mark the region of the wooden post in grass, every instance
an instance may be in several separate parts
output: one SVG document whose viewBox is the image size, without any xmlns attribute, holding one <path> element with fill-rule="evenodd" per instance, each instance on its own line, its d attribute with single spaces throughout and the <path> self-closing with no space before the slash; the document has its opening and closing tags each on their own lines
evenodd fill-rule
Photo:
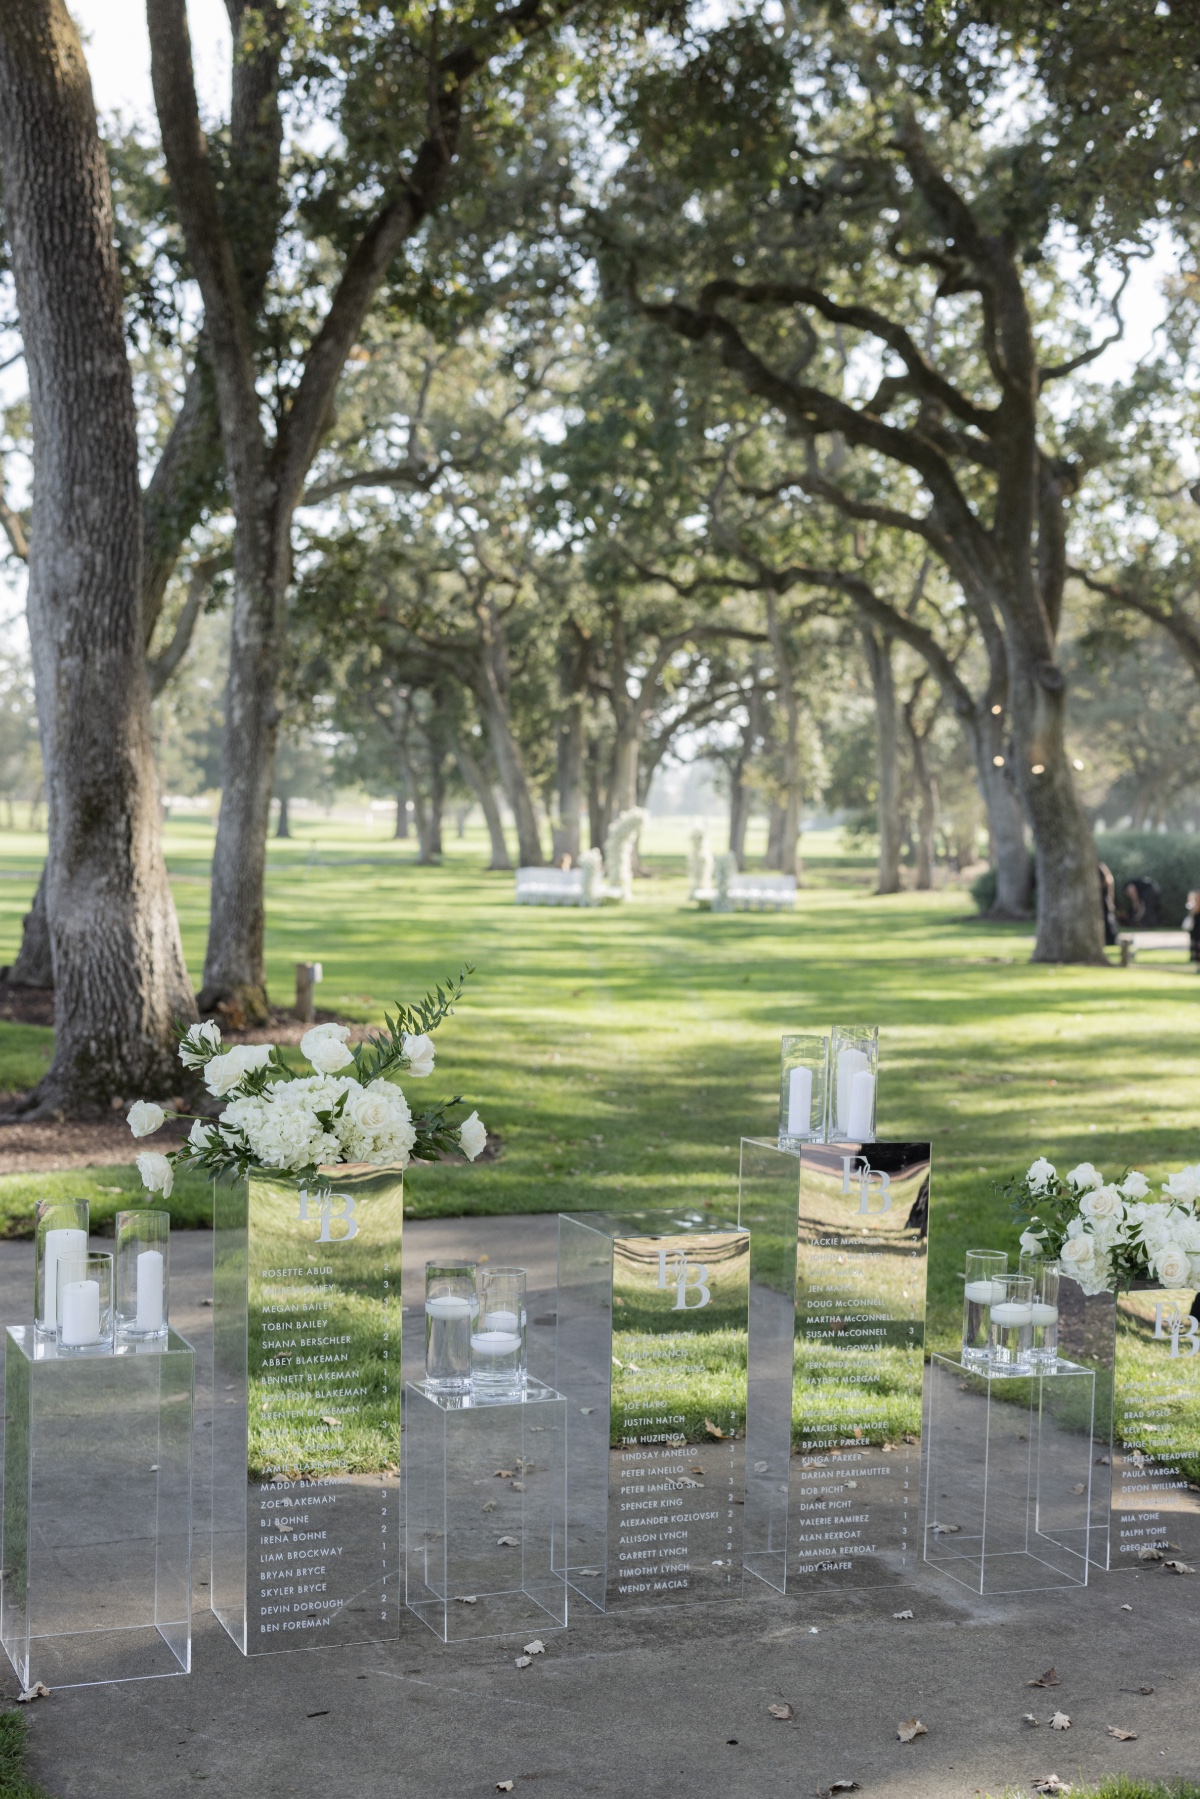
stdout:
<svg viewBox="0 0 1200 1799">
<path fill-rule="evenodd" d="M 315 985 L 323 979 L 322 964 L 314 962 L 297 962 L 296 967 L 296 985 L 295 1014 L 298 1020 L 305 1023 L 311 1023 L 315 1017 Z"/>
</svg>

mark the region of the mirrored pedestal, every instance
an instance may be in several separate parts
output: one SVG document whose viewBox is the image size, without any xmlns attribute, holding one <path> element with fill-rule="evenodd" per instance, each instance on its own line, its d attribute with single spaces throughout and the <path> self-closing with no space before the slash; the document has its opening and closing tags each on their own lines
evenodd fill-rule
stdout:
<svg viewBox="0 0 1200 1799">
<path fill-rule="evenodd" d="M 182 1674 L 190 1672 L 192 1473 L 194 1352 L 173 1330 L 160 1342 L 119 1345 L 116 1355 L 59 1351 L 53 1341 L 35 1341 L 32 1326 L 7 1328 L 3 1505 L 3 1575 L 0 1581 L 0 1641 L 24 1687 L 39 1681 L 51 1688 Z"/>
<path fill-rule="evenodd" d="M 567 1586 L 561 1557 L 566 1505 L 566 1400 L 552 1389 L 530 1381 L 522 1392 L 506 1399 L 435 1394 L 422 1384 L 407 1385 L 405 1414 L 406 1588 L 408 1607 L 444 1641 L 561 1628 L 567 1623 Z"/>
<path fill-rule="evenodd" d="M 798 1580 L 809 1586 L 890 1585 L 907 1580 L 917 1559 L 930 1146 L 926 1143 L 780 1144 L 776 1139 L 742 1139 L 739 1222 L 750 1230 L 749 1381 L 746 1451 L 745 1569 L 781 1592 Z"/>
<path fill-rule="evenodd" d="M 1200 1321 L 1196 1290 L 1147 1287 L 1120 1294 L 1083 1295 L 1072 1280 L 1060 1282 L 1060 1342 L 1073 1359 L 1095 1367 L 1097 1390 L 1091 1553 L 1095 1564 L 1114 1571 L 1179 1559 L 1190 1565 L 1200 1564 Z"/>
<path fill-rule="evenodd" d="M 212 1608 L 243 1654 L 394 1639 L 399 1633 L 402 1175 L 400 1170 L 339 1166 L 308 1182 L 263 1174 L 215 1187 Z"/>
<path fill-rule="evenodd" d="M 569 1403 L 567 1572 L 572 1589 L 601 1611 L 619 1603 L 656 1605 L 741 1595 L 750 1240 L 745 1230 L 705 1220 L 699 1213 L 560 1214 L 556 1381 Z"/>
<path fill-rule="evenodd" d="M 935 1354 L 931 1359 L 924 1560 L 971 1590 L 984 1595 L 1087 1585 L 1095 1378 L 1093 1371 L 1060 1360 L 1054 1374 L 993 1377 L 975 1372 L 957 1361 Z"/>
</svg>

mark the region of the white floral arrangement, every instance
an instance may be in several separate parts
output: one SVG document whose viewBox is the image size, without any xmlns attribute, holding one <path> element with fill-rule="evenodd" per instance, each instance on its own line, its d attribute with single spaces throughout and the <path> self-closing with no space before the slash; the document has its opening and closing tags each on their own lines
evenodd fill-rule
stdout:
<svg viewBox="0 0 1200 1799">
<path fill-rule="evenodd" d="M 1061 1178 L 1053 1164 L 1041 1156 L 1009 1190 L 1015 1215 L 1026 1224 L 1020 1240 L 1021 1249 L 1059 1259 L 1064 1272 L 1074 1277 L 1086 1295 L 1127 1288 L 1135 1281 L 1152 1281 L 1168 1288 L 1200 1285 L 1200 1216 L 1196 1213 L 1200 1194 L 1200 1165 L 1184 1167 L 1162 1184 L 1163 1199 L 1150 1199 L 1150 1182 L 1139 1170 L 1131 1170 L 1111 1183 L 1090 1163 L 1081 1163 Z"/>
<path fill-rule="evenodd" d="M 701 892 L 707 897 L 711 892 L 714 873 L 714 857 L 706 826 L 697 826 L 691 832 L 687 862 L 689 898 L 694 900 Z"/>
<path fill-rule="evenodd" d="M 178 1168 L 194 1169 L 217 1177 L 263 1169 L 312 1176 L 319 1167 L 342 1163 L 406 1168 L 410 1161 L 458 1151 L 473 1161 L 486 1146 L 487 1131 L 475 1110 L 456 1125 L 449 1115 L 464 1102 L 457 1096 L 414 1115 L 395 1077 L 428 1078 L 434 1071 L 433 1029 L 454 1009 L 470 969 L 444 989 L 439 986 L 415 1007 L 398 1007 L 396 1017 L 385 1016 L 384 1027 L 351 1047 L 349 1027 L 335 1023 L 317 1024 L 301 1038 L 300 1050 L 314 1072 L 297 1074 L 275 1044 L 225 1046 L 218 1026 L 210 1021 L 190 1026 L 181 1036 L 178 1055 L 186 1069 L 200 1071 L 209 1095 L 227 1102 L 217 1118 L 195 1117 L 187 1142 L 172 1153 L 142 1152 L 135 1160 L 145 1188 L 168 1197 Z M 135 1139 L 152 1135 L 173 1115 L 156 1103 L 139 1100 L 129 1110 L 128 1121 Z"/>
<path fill-rule="evenodd" d="M 603 865 L 603 856 L 600 848 L 594 847 L 582 852 L 577 863 L 582 873 L 583 901 L 584 906 L 601 906 L 604 896 Z"/>
<path fill-rule="evenodd" d="M 730 887 L 734 876 L 737 872 L 737 858 L 733 851 L 726 851 L 716 855 L 714 862 L 712 911 L 728 911 L 732 909 L 732 903 L 730 899 Z"/>
</svg>

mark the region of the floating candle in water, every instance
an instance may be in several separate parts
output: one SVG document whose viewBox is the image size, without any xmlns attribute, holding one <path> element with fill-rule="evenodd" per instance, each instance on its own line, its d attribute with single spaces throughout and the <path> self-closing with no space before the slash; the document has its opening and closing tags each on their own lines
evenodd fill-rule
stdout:
<svg viewBox="0 0 1200 1799">
<path fill-rule="evenodd" d="M 964 1291 L 967 1300 L 977 1305 L 991 1305 L 1003 1301 L 1005 1290 L 1003 1282 L 997 1281 L 977 1280 L 966 1283 Z"/>
<path fill-rule="evenodd" d="M 508 1310 L 495 1310 L 489 1312 L 484 1322 L 487 1332 L 499 1332 L 518 1333 L 520 1328 L 520 1319 L 516 1313 Z"/>
<path fill-rule="evenodd" d="M 472 1352 L 477 1355 L 489 1357 L 499 1357 L 516 1353 L 521 1349 L 521 1338 L 518 1332 L 508 1330 L 489 1330 L 472 1334 L 471 1341 Z"/>
<path fill-rule="evenodd" d="M 429 1317 L 444 1321 L 462 1320 L 471 1316 L 473 1312 L 472 1302 L 465 1297 L 450 1295 L 440 1295 L 426 1299 L 425 1310 Z"/>
<path fill-rule="evenodd" d="M 1003 1301 L 992 1305 L 991 1318 L 994 1325 L 1003 1328 L 1013 1328 L 1032 1324 L 1034 1312 L 1033 1304 L 1014 1301 Z"/>
</svg>

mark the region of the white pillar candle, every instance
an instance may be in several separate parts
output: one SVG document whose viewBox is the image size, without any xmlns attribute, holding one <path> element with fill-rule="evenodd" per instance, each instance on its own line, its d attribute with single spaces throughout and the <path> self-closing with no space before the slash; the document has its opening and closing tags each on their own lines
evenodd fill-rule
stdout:
<svg viewBox="0 0 1200 1799">
<path fill-rule="evenodd" d="M 63 1311 L 61 1326 L 63 1345 L 75 1347 L 93 1344 L 100 1342 L 100 1288 L 99 1281 L 86 1280 L 65 1282 L 62 1289 Z"/>
<path fill-rule="evenodd" d="M 161 1251 L 150 1249 L 138 1253 L 136 1267 L 136 1328 L 140 1331 L 157 1332 L 163 1329 L 164 1301 L 164 1260 Z"/>
<path fill-rule="evenodd" d="M 874 1135 L 873 1120 L 875 1077 L 866 1069 L 860 1069 L 852 1076 L 849 1115 L 846 1130 L 849 1138 L 863 1142 L 872 1140 Z"/>
<path fill-rule="evenodd" d="M 812 1096 L 812 1071 L 808 1067 L 801 1066 L 790 1069 L 788 1090 L 787 1135 L 791 1137 L 803 1137 L 809 1135 L 811 1128 Z"/>
<path fill-rule="evenodd" d="M 976 1280 L 965 1284 L 965 1296 L 969 1302 L 981 1305 L 990 1305 L 1003 1301 L 1005 1290 L 1003 1282 L 986 1280 Z"/>
<path fill-rule="evenodd" d="M 471 1316 L 473 1309 L 470 1300 L 464 1296 L 438 1295 L 425 1300 L 425 1312 L 431 1318 L 447 1321 L 460 1320 Z"/>
<path fill-rule="evenodd" d="M 87 1256 L 87 1232 L 77 1227 L 47 1230 L 43 1239 L 43 1269 L 44 1277 L 43 1316 L 40 1321 L 48 1331 L 57 1328 L 58 1265 L 61 1258 L 67 1256 Z"/>
<path fill-rule="evenodd" d="M 868 1058 L 864 1051 L 847 1047 L 839 1052 L 837 1074 L 837 1117 L 839 1133 L 851 1135 L 849 1127 L 853 1078 L 859 1072 L 868 1068 Z"/>
</svg>

